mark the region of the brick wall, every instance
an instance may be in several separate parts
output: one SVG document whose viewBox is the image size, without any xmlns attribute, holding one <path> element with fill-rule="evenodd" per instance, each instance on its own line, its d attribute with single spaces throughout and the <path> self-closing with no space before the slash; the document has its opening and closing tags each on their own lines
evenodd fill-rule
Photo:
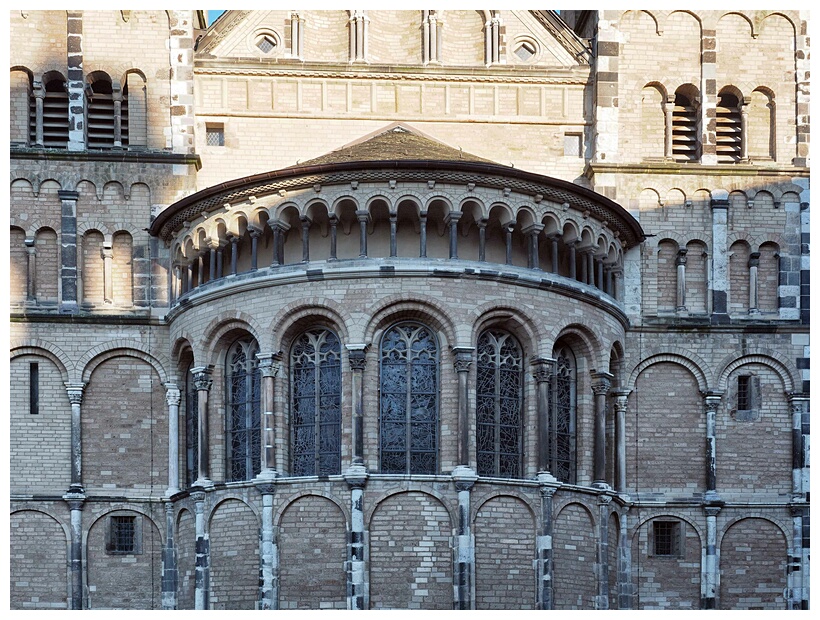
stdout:
<svg viewBox="0 0 820 620">
<path fill-rule="evenodd" d="M 104 262 L 102 254 L 104 236 L 97 230 L 86 231 L 82 238 L 80 271 L 82 282 L 82 301 L 89 304 L 102 305 L 104 298 Z"/>
<path fill-rule="evenodd" d="M 553 570 L 554 608 L 562 610 L 575 609 L 592 609 L 594 596 L 598 593 L 595 572 L 596 554 L 595 537 L 591 515 L 582 505 L 572 503 L 560 510 L 554 522 L 553 545 L 554 571 Z"/>
<path fill-rule="evenodd" d="M 10 578 L 9 600 L 12 609 L 67 609 L 67 546 L 66 533 L 56 520 L 41 512 L 29 510 L 12 513 L 9 518 L 10 538 L 9 544 Z"/>
<path fill-rule="evenodd" d="M 375 64 L 421 64 L 422 56 L 422 11 L 366 11 L 370 20 L 369 29 L 369 37 L 368 60 Z"/>
<path fill-rule="evenodd" d="M 535 601 L 535 576 L 533 567 L 535 532 L 532 514 L 520 499 L 502 496 L 494 498 L 483 504 L 476 515 L 475 526 L 475 575 L 476 609 L 533 609 Z"/>
<path fill-rule="evenodd" d="M 10 299 L 11 303 L 16 303 L 25 302 L 27 295 L 27 250 L 24 242 L 26 237 L 25 233 L 22 229 L 15 227 L 11 227 L 9 241 L 9 275 Z"/>
<path fill-rule="evenodd" d="M 347 557 L 345 523 L 344 515 L 333 502 L 318 496 L 308 496 L 297 500 L 289 506 L 283 515 L 279 525 L 279 563 L 281 567 L 279 609 L 346 609 L 346 578 L 344 566 Z"/>
<path fill-rule="evenodd" d="M 126 510 L 117 510 L 102 517 L 95 522 L 88 533 L 87 549 L 88 599 L 89 609 L 157 609 L 161 608 L 160 591 L 161 587 L 162 541 L 159 530 L 148 515 L 142 515 Z M 135 516 L 137 527 L 141 527 L 141 548 L 139 553 L 113 554 L 105 549 L 109 541 L 107 535 L 107 522 L 112 515 Z"/>
<path fill-rule="evenodd" d="M 441 56 L 442 64 L 449 66 L 485 66 L 485 55 L 484 20 L 481 12 L 472 10 L 448 10 L 443 12 L 442 52 Z"/>
<path fill-rule="evenodd" d="M 35 251 L 37 255 L 36 268 L 36 278 L 35 295 L 38 303 L 56 303 L 58 299 L 58 279 L 59 257 L 58 239 L 57 235 L 52 229 L 42 228 L 37 232 L 35 240 Z"/>
<path fill-rule="evenodd" d="M 87 488 L 96 490 L 132 488 L 144 490 L 165 488 L 167 484 L 168 442 L 167 408 L 164 389 L 159 378 L 147 363 L 133 357 L 116 357 L 102 363 L 94 370 L 84 397 L 82 407 L 83 459 L 83 481 Z"/>
<path fill-rule="evenodd" d="M 320 62 L 347 62 L 349 57 L 348 11 L 300 11 L 300 15 L 304 18 L 305 30 L 303 42 L 303 59 Z"/>
<path fill-rule="evenodd" d="M 258 519 L 248 505 L 238 500 L 227 500 L 219 505 L 213 514 L 210 524 L 210 548 L 211 552 L 210 597 L 211 609 L 254 609 L 259 596 L 259 526 Z"/>
<path fill-rule="evenodd" d="M 627 473 L 627 484 L 629 488 L 644 492 L 666 493 L 672 495 L 699 493 L 705 490 L 705 419 L 702 402 L 695 379 L 687 369 L 674 363 L 660 362 L 645 369 L 637 379 L 635 389 L 629 397 L 629 410 L 626 417 Z"/>
<path fill-rule="evenodd" d="M 787 548 L 781 532 L 773 523 L 765 519 L 755 518 L 747 518 L 735 523 L 725 534 L 720 544 L 721 571 L 720 594 L 720 609 L 748 609 L 781 610 L 785 607 L 783 592 L 787 585 L 786 574 Z"/>
<path fill-rule="evenodd" d="M 680 554 L 673 556 L 655 555 L 653 536 L 653 521 L 649 520 L 643 523 L 632 539 L 632 562 L 633 584 L 636 595 L 634 602 L 636 609 L 700 609 L 700 567 L 703 542 L 694 528 L 686 522 L 673 517 L 661 516 L 659 520 L 679 522 L 680 529 Z"/>
<path fill-rule="evenodd" d="M 453 600 L 452 553 L 450 548 L 451 524 L 446 510 L 434 497 L 420 492 L 411 492 L 389 497 L 378 506 L 369 524 L 370 556 L 370 603 L 372 609 L 402 608 L 407 609 L 451 609 Z"/>
</svg>

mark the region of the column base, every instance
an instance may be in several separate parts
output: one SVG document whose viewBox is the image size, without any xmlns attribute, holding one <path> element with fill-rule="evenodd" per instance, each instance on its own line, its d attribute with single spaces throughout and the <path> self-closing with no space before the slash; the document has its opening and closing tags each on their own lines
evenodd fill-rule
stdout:
<svg viewBox="0 0 820 620">
<path fill-rule="evenodd" d="M 263 469 L 254 477 L 253 481 L 269 481 L 274 480 L 279 477 L 279 473 L 274 469 Z"/>
<path fill-rule="evenodd" d="M 199 487 L 204 489 L 207 488 L 214 488 L 214 482 L 207 478 L 197 478 L 190 487 Z"/>
</svg>

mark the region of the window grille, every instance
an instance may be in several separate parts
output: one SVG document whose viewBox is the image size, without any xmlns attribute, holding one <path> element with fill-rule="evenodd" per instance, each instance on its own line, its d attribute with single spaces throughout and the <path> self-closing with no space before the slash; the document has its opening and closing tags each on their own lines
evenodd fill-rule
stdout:
<svg viewBox="0 0 820 620">
<path fill-rule="evenodd" d="M 264 54 L 269 54 L 273 50 L 274 50 L 277 44 L 275 39 L 269 35 L 260 35 L 256 40 L 256 47 Z"/>
<path fill-rule="evenodd" d="M 524 40 L 519 43 L 514 52 L 521 61 L 528 62 L 537 54 L 537 47 L 532 41 Z"/>
<path fill-rule="evenodd" d="M 227 443 L 228 461 L 228 479 L 232 481 L 249 480 L 261 471 L 260 393 L 260 381 L 261 377 L 256 356 L 259 348 L 254 340 L 240 340 L 233 344 L 227 355 L 227 421 L 228 439 Z"/>
<path fill-rule="evenodd" d="M 576 426 L 576 368 L 574 354 L 567 348 L 561 348 L 553 355 L 556 359 L 556 371 L 554 392 L 551 396 L 550 452 L 551 472 L 559 481 L 574 483 L 576 470 L 575 462 Z"/>
<path fill-rule="evenodd" d="M 39 414 L 39 364 L 35 362 L 29 364 L 29 410 L 30 414 L 35 415 Z"/>
<path fill-rule="evenodd" d="M 564 156 L 578 157 L 582 157 L 582 134 L 568 133 L 564 135 Z"/>
<path fill-rule="evenodd" d="M 437 339 L 427 327 L 414 323 L 401 323 L 390 328 L 382 338 L 380 350 L 380 419 L 381 473 L 435 474 L 438 469 L 438 388 L 439 354 Z"/>
<path fill-rule="evenodd" d="M 698 110 L 695 104 L 684 94 L 676 93 L 672 121 L 672 155 L 675 160 L 684 162 L 691 161 L 697 161 L 699 157 L 698 140 Z"/>
<path fill-rule="evenodd" d="M 481 334 L 478 341 L 476 391 L 476 424 L 477 466 L 479 475 L 513 478 L 521 476 L 522 444 L 521 410 L 522 404 L 522 353 L 517 341 L 508 333 L 498 330 L 490 330 Z"/>
<path fill-rule="evenodd" d="M 296 341 L 291 351 L 291 470 L 293 475 L 300 476 L 339 474 L 341 470 L 341 359 L 340 341 L 334 333 L 325 329 L 315 329 L 302 334 Z"/>
<path fill-rule="evenodd" d="M 63 78 L 56 78 L 46 82 L 43 104 L 43 144 L 44 148 L 66 149 L 68 142 L 68 96 Z M 30 97 L 30 144 L 36 144 L 36 102 L 35 97 Z"/>
<path fill-rule="evenodd" d="M 224 125 L 206 125 L 206 146 L 222 147 L 225 145 L 224 134 Z"/>
<path fill-rule="evenodd" d="M 750 386 L 750 381 L 751 377 L 748 375 L 742 375 L 737 378 L 738 383 L 737 388 L 737 410 L 747 410 L 751 409 Z"/>
<path fill-rule="evenodd" d="M 741 117 L 738 98 L 734 94 L 728 93 L 721 93 L 718 98 L 716 113 L 717 126 L 716 130 L 717 152 L 718 163 L 733 163 L 741 160 L 741 146 L 742 140 Z"/>
<path fill-rule="evenodd" d="M 110 534 L 108 551 L 112 554 L 133 554 L 137 552 L 136 535 L 136 518 L 133 516 L 112 516 L 110 519 Z"/>
<path fill-rule="evenodd" d="M 192 373 L 191 374 L 190 367 L 186 377 L 186 390 L 185 394 L 186 398 L 185 421 L 186 443 L 186 478 L 188 486 L 192 486 L 198 477 L 198 393 L 194 385 Z"/>
<path fill-rule="evenodd" d="M 681 536 L 681 523 L 678 521 L 665 521 L 657 520 L 652 522 L 653 528 L 653 554 L 656 556 L 681 557 L 682 553 Z"/>
</svg>

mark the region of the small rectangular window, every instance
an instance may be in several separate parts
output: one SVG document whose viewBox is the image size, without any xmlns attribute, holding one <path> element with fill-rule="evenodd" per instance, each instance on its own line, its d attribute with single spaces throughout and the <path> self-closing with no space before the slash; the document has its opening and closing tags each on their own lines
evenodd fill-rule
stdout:
<svg viewBox="0 0 820 620">
<path fill-rule="evenodd" d="M 564 136 L 564 156 L 575 157 L 582 157 L 582 135 L 575 133 L 566 133 Z"/>
<path fill-rule="evenodd" d="M 737 395 L 737 410 L 751 410 L 751 395 L 750 391 L 751 385 L 751 376 L 747 375 L 738 376 Z"/>
<path fill-rule="evenodd" d="M 29 381 L 29 408 L 30 414 L 35 415 L 39 414 L 39 363 L 30 363 Z"/>
<path fill-rule="evenodd" d="M 110 519 L 110 527 L 108 552 L 111 554 L 133 554 L 138 553 L 137 547 L 136 524 L 136 517 L 132 516 L 112 516 Z"/>
<path fill-rule="evenodd" d="M 224 125 L 220 124 L 206 124 L 206 146 L 225 147 L 224 132 Z"/>
<path fill-rule="evenodd" d="M 681 557 L 681 523 L 678 521 L 653 521 L 653 542 L 654 551 L 653 555 L 657 556 L 676 557 Z"/>
</svg>

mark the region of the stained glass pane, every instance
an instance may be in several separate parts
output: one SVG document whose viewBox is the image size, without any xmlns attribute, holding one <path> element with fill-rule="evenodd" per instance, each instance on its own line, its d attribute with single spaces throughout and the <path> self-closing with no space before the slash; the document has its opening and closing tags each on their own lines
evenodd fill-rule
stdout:
<svg viewBox="0 0 820 620">
<path fill-rule="evenodd" d="M 227 419 L 228 435 L 229 480 L 248 480 L 261 471 L 261 434 L 260 429 L 261 407 L 261 377 L 256 356 L 258 348 L 254 340 L 238 340 L 228 352 L 226 375 L 228 411 Z"/>
<path fill-rule="evenodd" d="M 512 335 L 501 330 L 490 329 L 479 336 L 477 351 L 476 413 L 477 433 L 476 441 L 478 474 L 488 476 L 517 477 L 521 475 L 521 421 L 523 366 L 521 349 Z"/>
<path fill-rule="evenodd" d="M 381 471 L 385 473 L 433 473 L 437 472 L 438 440 L 438 346 L 435 336 L 427 327 L 413 323 L 403 323 L 394 326 L 387 331 L 382 339 L 380 353 L 380 409 L 381 439 Z"/>
<path fill-rule="evenodd" d="M 560 480 L 566 482 L 572 482 L 574 475 L 574 436 L 575 400 L 575 364 L 571 352 L 565 349 L 560 349 L 556 356 L 556 372 L 555 391 L 553 403 L 554 409 L 553 422 L 551 431 L 552 437 L 553 452 L 551 456 L 551 467 L 553 475 Z"/>
<path fill-rule="evenodd" d="M 334 332 L 321 328 L 305 332 L 296 341 L 291 350 L 291 413 L 292 417 L 291 440 L 291 467 L 293 475 L 328 475 L 341 473 L 341 353 L 340 342 Z"/>
</svg>

